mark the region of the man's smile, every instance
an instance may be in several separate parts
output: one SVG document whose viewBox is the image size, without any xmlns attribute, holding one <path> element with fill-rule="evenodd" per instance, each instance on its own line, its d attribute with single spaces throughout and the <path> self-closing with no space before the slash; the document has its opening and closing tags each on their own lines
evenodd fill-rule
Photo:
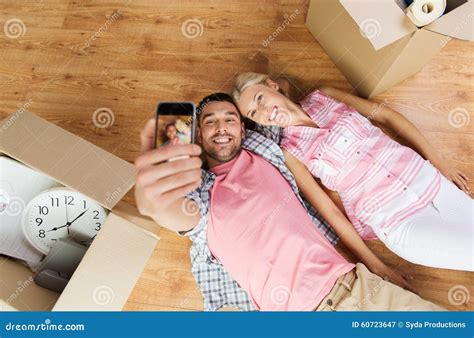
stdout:
<svg viewBox="0 0 474 338">
<path fill-rule="evenodd" d="M 229 136 L 225 135 L 227 136 L 218 136 L 213 138 L 212 141 L 214 143 L 220 146 L 224 146 L 230 144 L 231 140 L 232 142 L 233 137 Z"/>
</svg>

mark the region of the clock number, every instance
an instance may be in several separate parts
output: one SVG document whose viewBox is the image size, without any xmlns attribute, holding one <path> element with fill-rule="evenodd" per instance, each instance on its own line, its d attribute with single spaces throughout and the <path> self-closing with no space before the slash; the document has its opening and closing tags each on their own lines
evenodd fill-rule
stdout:
<svg viewBox="0 0 474 338">
<path fill-rule="evenodd" d="M 99 211 L 97 210 L 93 210 L 94 215 L 93 219 L 99 219 L 98 215 L 99 217 Z"/>
<path fill-rule="evenodd" d="M 59 198 L 51 197 L 51 205 L 52 207 L 56 206 L 59 207 Z"/>
<path fill-rule="evenodd" d="M 72 196 L 64 196 L 65 200 L 65 204 L 70 205 L 74 205 L 73 200 L 74 202 L 74 197 Z"/>
<path fill-rule="evenodd" d="M 83 200 L 83 205 L 84 207 L 82 208 L 86 209 L 86 200 Z"/>
<path fill-rule="evenodd" d="M 38 206 L 39 212 L 39 214 L 44 215 L 48 214 L 49 210 L 47 206 Z"/>
<path fill-rule="evenodd" d="M 41 218 L 36 218 L 37 226 L 39 226 L 43 223 L 43 219 Z"/>
<path fill-rule="evenodd" d="M 45 236 L 45 230 L 39 230 L 39 237 L 41 238 L 45 238 L 46 234 Z"/>
<path fill-rule="evenodd" d="M 97 227 L 93 229 L 96 231 L 102 230 L 101 229 L 101 223 L 98 222 L 94 223 L 98 226 Z"/>
</svg>

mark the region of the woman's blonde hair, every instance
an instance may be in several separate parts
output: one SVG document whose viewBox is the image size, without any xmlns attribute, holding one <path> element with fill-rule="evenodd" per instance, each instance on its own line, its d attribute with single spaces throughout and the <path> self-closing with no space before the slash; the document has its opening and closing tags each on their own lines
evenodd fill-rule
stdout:
<svg viewBox="0 0 474 338">
<path fill-rule="evenodd" d="M 256 73 L 252 72 L 246 72 L 238 75 L 235 81 L 235 85 L 232 94 L 233 97 L 236 102 L 239 100 L 242 93 L 245 89 L 251 86 L 261 84 L 266 84 L 266 80 L 271 79 L 267 74 Z"/>
</svg>

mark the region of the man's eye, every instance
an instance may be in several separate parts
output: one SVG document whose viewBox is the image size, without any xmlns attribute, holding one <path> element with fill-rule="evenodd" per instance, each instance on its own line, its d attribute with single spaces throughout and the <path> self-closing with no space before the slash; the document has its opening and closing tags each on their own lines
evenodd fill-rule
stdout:
<svg viewBox="0 0 474 338">
<path fill-rule="evenodd" d="M 208 120 L 204 123 L 207 125 L 210 125 L 214 122 L 212 120 Z"/>
<path fill-rule="evenodd" d="M 227 122 L 233 122 L 236 120 L 234 119 L 227 119 Z"/>
</svg>

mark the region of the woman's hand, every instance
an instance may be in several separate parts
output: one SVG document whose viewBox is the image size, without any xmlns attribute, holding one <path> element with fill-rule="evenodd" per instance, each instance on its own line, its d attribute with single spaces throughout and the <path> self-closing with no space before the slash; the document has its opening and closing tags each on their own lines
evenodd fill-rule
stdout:
<svg viewBox="0 0 474 338">
<path fill-rule="evenodd" d="M 440 161 L 437 166 L 440 172 L 448 179 L 453 182 L 456 186 L 470 196 L 471 192 L 468 183 L 469 179 L 464 173 L 457 169 L 448 161 Z"/>
<path fill-rule="evenodd" d="M 373 267 L 369 266 L 368 267 L 372 272 L 376 274 L 382 278 L 399 286 L 416 294 L 418 293 L 410 281 L 414 278 L 413 277 L 400 273 L 394 270 L 383 263 L 382 263 Z"/>
</svg>

